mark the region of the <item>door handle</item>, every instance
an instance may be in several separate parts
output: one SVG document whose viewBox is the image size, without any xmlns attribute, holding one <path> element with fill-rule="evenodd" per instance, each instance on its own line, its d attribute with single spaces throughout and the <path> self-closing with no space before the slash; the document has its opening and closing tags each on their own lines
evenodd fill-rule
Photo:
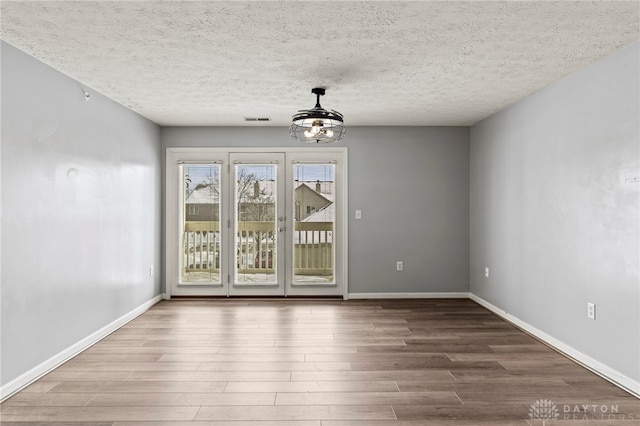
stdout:
<svg viewBox="0 0 640 426">
<path fill-rule="evenodd" d="M 281 227 L 278 229 L 280 233 L 281 232 L 282 232 L 286 229 L 283 227 Z"/>
</svg>

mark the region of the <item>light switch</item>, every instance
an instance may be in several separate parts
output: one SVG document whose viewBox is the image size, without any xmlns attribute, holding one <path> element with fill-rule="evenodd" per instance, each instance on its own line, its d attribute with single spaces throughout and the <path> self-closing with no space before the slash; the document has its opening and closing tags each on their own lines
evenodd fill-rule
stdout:
<svg viewBox="0 0 640 426">
<path fill-rule="evenodd" d="M 355 210 L 355 219 L 362 219 L 362 211 L 360 210 Z"/>
</svg>

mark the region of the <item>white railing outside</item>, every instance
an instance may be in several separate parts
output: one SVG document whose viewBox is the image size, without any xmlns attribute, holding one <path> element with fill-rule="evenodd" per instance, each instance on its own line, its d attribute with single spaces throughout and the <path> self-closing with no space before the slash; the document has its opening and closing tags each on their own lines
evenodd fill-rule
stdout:
<svg viewBox="0 0 640 426">
<path fill-rule="evenodd" d="M 294 234 L 294 275 L 332 276 L 334 263 L 333 242 L 333 222 L 296 222 Z M 242 273 L 257 273 L 272 272 L 275 264 L 275 222 L 240 222 L 238 232 L 236 236 L 236 259 L 238 271 Z M 186 222 L 183 234 L 183 260 L 182 265 L 183 273 L 202 272 L 219 273 L 220 265 L 220 222 L 206 222 Z"/>
</svg>

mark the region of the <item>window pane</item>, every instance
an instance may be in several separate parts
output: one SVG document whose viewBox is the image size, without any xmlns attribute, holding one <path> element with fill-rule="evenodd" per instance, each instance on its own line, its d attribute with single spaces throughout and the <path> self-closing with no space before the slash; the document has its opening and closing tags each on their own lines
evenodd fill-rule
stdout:
<svg viewBox="0 0 640 426">
<path fill-rule="evenodd" d="M 180 282 L 184 284 L 211 283 L 221 284 L 220 270 L 220 165 L 216 164 L 182 165 L 182 182 L 184 190 L 182 250 L 183 254 L 182 258 Z"/>
<path fill-rule="evenodd" d="M 276 249 L 277 245 L 276 218 L 276 180 L 277 164 L 236 164 L 235 169 L 235 180 L 236 190 L 235 207 L 236 229 L 236 250 L 237 254 L 235 280 L 236 284 L 277 284 L 276 265 Z"/>
<path fill-rule="evenodd" d="M 295 219 L 294 242 L 294 284 L 334 284 L 334 264 L 335 194 L 335 164 L 295 164 L 294 169 L 294 210 L 293 214 Z"/>
</svg>

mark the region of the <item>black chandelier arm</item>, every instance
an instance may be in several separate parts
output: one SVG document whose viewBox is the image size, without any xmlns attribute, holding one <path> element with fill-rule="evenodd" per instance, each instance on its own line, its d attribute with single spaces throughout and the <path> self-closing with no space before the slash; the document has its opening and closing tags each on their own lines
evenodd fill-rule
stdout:
<svg viewBox="0 0 640 426">
<path fill-rule="evenodd" d="M 313 94 L 316 94 L 316 103 L 315 108 L 322 108 L 320 104 L 320 96 L 323 96 L 325 93 L 326 92 L 324 88 L 313 88 L 312 91 Z"/>
</svg>

